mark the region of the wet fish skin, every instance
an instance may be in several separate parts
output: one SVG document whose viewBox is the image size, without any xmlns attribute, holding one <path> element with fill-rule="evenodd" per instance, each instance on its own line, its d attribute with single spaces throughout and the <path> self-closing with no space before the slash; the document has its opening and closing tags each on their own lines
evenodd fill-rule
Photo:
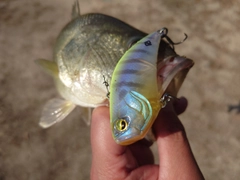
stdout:
<svg viewBox="0 0 240 180">
<path fill-rule="evenodd" d="M 144 36 L 145 34 L 112 17 L 100 14 L 87 14 L 75 19 L 65 27 L 59 37 L 58 37 L 54 52 L 54 60 L 57 64 L 59 69 L 59 76 L 62 83 L 67 87 L 76 95 L 77 99 L 72 101 L 76 104 L 83 106 L 82 100 L 84 103 L 88 102 L 88 106 L 95 107 L 106 99 L 106 89 L 103 83 L 103 76 L 105 76 L 108 81 L 110 81 L 112 73 L 118 61 L 131 44 Z M 92 94 L 89 100 L 88 94 Z M 96 89 L 93 93 L 92 89 Z"/>
</svg>

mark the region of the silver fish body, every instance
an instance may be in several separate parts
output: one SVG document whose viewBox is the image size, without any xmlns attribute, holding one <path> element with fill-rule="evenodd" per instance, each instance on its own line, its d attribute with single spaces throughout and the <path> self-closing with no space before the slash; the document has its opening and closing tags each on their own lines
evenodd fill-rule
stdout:
<svg viewBox="0 0 240 180">
<path fill-rule="evenodd" d="M 58 37 L 54 51 L 54 60 L 57 64 L 59 69 L 59 77 L 61 81 L 67 88 L 71 89 L 71 94 L 76 95 L 70 100 L 79 106 L 95 107 L 99 104 L 103 103 L 106 98 L 107 91 L 105 86 L 103 83 L 105 77 L 107 81 L 110 81 L 112 73 L 117 63 L 127 49 L 135 42 L 144 36 L 146 34 L 128 25 L 123 22 L 112 17 L 100 14 L 86 14 L 76 18 L 64 28 Z M 67 93 L 63 96 L 69 96 Z M 59 91 L 63 94 L 62 90 Z"/>
</svg>

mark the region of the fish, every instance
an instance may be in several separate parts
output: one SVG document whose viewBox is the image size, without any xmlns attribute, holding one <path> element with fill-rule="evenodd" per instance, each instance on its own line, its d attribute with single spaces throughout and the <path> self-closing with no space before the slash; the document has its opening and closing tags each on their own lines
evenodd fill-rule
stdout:
<svg viewBox="0 0 240 180">
<path fill-rule="evenodd" d="M 88 124 L 90 124 L 92 109 L 101 106 L 109 106 L 109 98 L 108 100 L 109 88 L 105 85 L 111 83 L 112 74 L 118 62 L 125 52 L 138 41 L 147 35 L 147 33 L 143 32 L 120 20 L 111 16 L 98 13 L 91 13 L 80 15 L 78 0 L 76 2 L 73 6 L 72 15 L 72 19 L 61 31 L 56 40 L 53 51 L 53 61 L 44 59 L 37 59 L 36 63 L 42 67 L 45 71 L 53 77 L 56 88 L 60 96 L 49 100 L 44 106 L 41 115 L 39 125 L 43 128 L 48 128 L 64 119 L 78 106 L 80 106 L 81 114 L 81 118 Z M 158 54 L 158 66 L 162 72 L 165 68 L 159 66 L 168 57 L 177 55 L 175 51 L 168 42 L 162 41 L 159 47 Z M 186 74 L 184 71 L 179 79 L 178 76 L 172 77 L 172 79 L 178 79 L 170 81 L 170 87 L 169 91 L 176 94 L 184 79 Z M 169 77 L 161 77 L 163 82 Z"/>
<path fill-rule="evenodd" d="M 164 66 L 159 68 L 157 65 L 158 57 L 158 51 L 161 39 L 166 35 L 167 31 L 166 27 L 152 33 L 143 38 L 131 47 L 122 57 L 116 66 L 113 73 L 110 86 L 110 119 L 113 137 L 117 144 L 124 145 L 128 145 L 144 138 L 151 127 L 161 108 L 165 105 L 161 100 L 162 96 L 166 89 L 166 87 L 162 80 L 163 77 L 166 76 L 164 82 L 170 83 L 166 79 L 169 77 L 174 76 L 181 66 L 172 67 L 172 62 L 177 61 L 179 64 L 179 56 L 173 57 L 175 56 L 170 57 L 165 60 Z M 170 68 L 167 68 L 168 64 L 167 65 L 168 60 L 171 65 Z M 185 59 L 181 58 L 182 63 L 186 63 Z M 172 70 L 170 72 L 166 69 Z"/>
</svg>

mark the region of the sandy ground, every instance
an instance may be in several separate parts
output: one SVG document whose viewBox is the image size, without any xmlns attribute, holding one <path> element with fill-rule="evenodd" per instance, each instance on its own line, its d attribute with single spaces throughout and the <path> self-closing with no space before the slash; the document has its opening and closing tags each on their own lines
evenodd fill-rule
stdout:
<svg viewBox="0 0 240 180">
<path fill-rule="evenodd" d="M 48 99 L 58 96 L 51 77 L 44 73 L 33 61 L 38 58 L 52 59 L 52 50 L 56 37 L 64 25 L 69 21 L 73 2 L 65 0 L 52 0 L 48 1 L 34 0 L 0 0 L 0 132 L 0 180 L 62 180 L 89 179 L 89 175 L 91 159 L 91 150 L 89 138 L 89 128 L 80 118 L 80 114 L 77 109 L 64 121 L 47 130 L 41 129 L 38 125 L 41 109 Z M 195 156 L 206 179 L 214 179 L 223 180 L 240 178 L 240 113 L 235 109 L 228 113 L 228 105 L 238 105 L 240 98 L 240 53 L 239 49 L 240 45 L 240 4 L 238 0 L 221 1 L 213 0 L 168 1 L 152 0 L 144 1 L 130 0 L 80 0 L 81 13 L 94 12 L 101 12 L 118 18 L 146 32 L 151 32 L 164 26 L 169 29 L 169 36 L 176 41 L 181 40 L 184 32 L 188 34 L 189 38 L 184 44 L 175 47 L 177 52 L 195 60 L 195 65 L 189 73 L 178 96 L 186 96 L 189 101 L 189 106 L 186 112 L 180 116 L 185 127 Z M 157 147 L 153 146 L 153 152 Z"/>
</svg>

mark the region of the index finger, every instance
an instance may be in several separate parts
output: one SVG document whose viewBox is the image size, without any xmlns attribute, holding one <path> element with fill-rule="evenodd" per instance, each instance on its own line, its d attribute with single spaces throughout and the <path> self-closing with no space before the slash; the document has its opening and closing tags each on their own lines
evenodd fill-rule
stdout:
<svg viewBox="0 0 240 180">
<path fill-rule="evenodd" d="M 166 107 L 160 111 L 159 115 L 157 119 L 154 124 L 153 129 L 155 133 L 157 139 L 158 151 L 160 160 L 159 167 L 160 165 L 159 177 L 165 179 L 183 179 L 187 180 L 194 179 L 204 179 L 204 178 L 198 166 L 194 157 L 183 126 L 178 117 L 176 113 L 179 113 L 186 108 L 187 105 L 186 100 L 182 99 L 168 103 Z"/>
</svg>

